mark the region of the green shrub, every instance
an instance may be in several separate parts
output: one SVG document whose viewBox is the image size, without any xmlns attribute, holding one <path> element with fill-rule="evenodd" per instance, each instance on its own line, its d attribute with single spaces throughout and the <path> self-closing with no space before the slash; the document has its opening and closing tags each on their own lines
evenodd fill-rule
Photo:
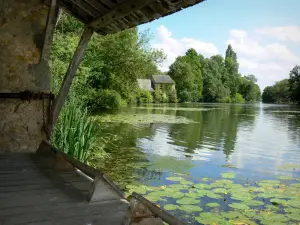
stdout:
<svg viewBox="0 0 300 225">
<path fill-rule="evenodd" d="M 230 97 L 231 96 L 226 96 L 220 99 L 217 99 L 218 102 L 223 103 L 231 103 L 232 101 Z"/>
<path fill-rule="evenodd" d="M 101 90 L 93 94 L 92 98 L 88 101 L 88 106 L 92 108 L 90 109 L 119 109 L 126 106 L 127 104 L 122 98 L 119 93 L 113 90 L 105 89 L 106 90 Z"/>
<path fill-rule="evenodd" d="M 163 94 L 161 90 L 162 89 L 157 88 L 156 90 L 155 88 L 154 97 L 155 102 L 159 103 L 162 102 L 163 102 Z"/>
<path fill-rule="evenodd" d="M 51 139 L 51 143 L 56 147 L 72 157 L 85 163 L 86 163 L 89 156 L 94 146 L 95 142 L 96 135 L 97 129 L 96 124 L 89 117 L 86 108 L 72 100 L 71 99 L 64 107 L 57 122 L 52 135 Z"/>
<path fill-rule="evenodd" d="M 137 91 L 137 95 L 136 100 L 137 98 L 137 103 L 152 103 L 153 101 L 153 97 L 150 91 L 140 89 Z"/>
<path fill-rule="evenodd" d="M 235 97 L 232 99 L 232 102 L 235 103 L 245 103 L 245 99 L 243 97 L 240 93 L 236 93 Z"/>
<path fill-rule="evenodd" d="M 169 88 L 168 91 L 168 102 L 175 103 L 178 101 L 177 98 L 177 94 L 175 89 L 171 88 Z"/>
</svg>

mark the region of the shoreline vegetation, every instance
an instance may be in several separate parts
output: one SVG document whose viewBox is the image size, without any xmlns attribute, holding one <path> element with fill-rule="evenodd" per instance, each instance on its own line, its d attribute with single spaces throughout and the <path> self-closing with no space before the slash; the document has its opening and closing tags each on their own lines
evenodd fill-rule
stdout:
<svg viewBox="0 0 300 225">
<path fill-rule="evenodd" d="M 218 55 L 207 58 L 190 48 L 184 56 L 178 56 L 167 72 L 161 72 L 158 67 L 166 57 L 162 51 L 150 47 L 151 36 L 148 32 L 138 33 L 138 28 L 133 28 L 111 35 L 102 36 L 97 34 L 94 35 L 89 45 L 83 60 L 73 82 L 69 95 L 52 137 L 52 141 L 55 146 L 64 149 L 67 153 L 80 160 L 86 162 L 94 148 L 102 144 L 96 142 L 97 130 L 102 128 L 90 116 L 91 112 L 104 111 L 117 111 L 122 108 L 147 103 L 207 102 L 226 103 L 253 103 L 261 100 L 261 92 L 259 87 L 256 83 L 258 79 L 253 75 L 241 75 L 239 71 L 238 57 L 230 44 L 226 50 L 225 57 Z M 53 79 L 53 92 L 57 94 L 70 60 L 75 50 L 81 34 L 84 28 L 82 24 L 66 13 L 62 12 L 55 32 L 51 58 Z M 290 72 L 290 79 L 281 81 L 272 86 L 265 89 L 262 96 L 263 102 L 276 103 L 284 103 L 299 102 L 300 91 L 299 65 Z M 138 88 L 137 78 L 148 78 L 154 74 L 168 74 L 176 83 L 176 92 L 172 91 L 165 96 L 158 89 L 153 93 Z M 84 153 L 78 152 L 79 145 L 83 149 Z M 86 129 L 83 134 L 81 129 Z M 72 119 L 67 115 L 73 115 Z"/>
</svg>

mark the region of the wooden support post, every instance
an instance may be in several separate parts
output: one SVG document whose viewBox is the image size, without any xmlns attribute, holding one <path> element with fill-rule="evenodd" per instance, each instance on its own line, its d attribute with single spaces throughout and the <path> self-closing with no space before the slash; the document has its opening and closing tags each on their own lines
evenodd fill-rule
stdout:
<svg viewBox="0 0 300 225">
<path fill-rule="evenodd" d="M 51 53 L 51 49 L 54 32 L 58 17 L 59 7 L 58 0 L 51 0 L 51 3 L 49 9 L 47 20 L 46 29 L 45 34 L 43 47 L 42 49 L 40 61 L 43 61 L 48 62 L 50 58 Z"/>
<path fill-rule="evenodd" d="M 74 54 L 65 76 L 61 87 L 58 95 L 53 104 L 51 112 L 52 113 L 51 118 L 52 120 L 50 125 L 52 130 L 58 118 L 60 112 L 66 99 L 73 80 L 81 61 L 84 53 L 92 36 L 93 32 L 93 30 L 87 27 L 86 27 L 81 37 L 80 41 Z"/>
</svg>

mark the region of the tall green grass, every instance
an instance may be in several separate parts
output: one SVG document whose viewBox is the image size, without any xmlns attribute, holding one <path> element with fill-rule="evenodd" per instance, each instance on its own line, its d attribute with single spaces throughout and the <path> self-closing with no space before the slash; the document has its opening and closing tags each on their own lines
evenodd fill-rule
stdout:
<svg viewBox="0 0 300 225">
<path fill-rule="evenodd" d="M 54 132 L 51 139 L 52 144 L 74 158 L 83 162 L 86 163 L 95 145 L 97 133 L 97 126 L 92 120 L 89 116 L 86 108 L 81 105 L 74 100 L 71 100 L 67 102 L 62 111 L 55 127 Z"/>
</svg>

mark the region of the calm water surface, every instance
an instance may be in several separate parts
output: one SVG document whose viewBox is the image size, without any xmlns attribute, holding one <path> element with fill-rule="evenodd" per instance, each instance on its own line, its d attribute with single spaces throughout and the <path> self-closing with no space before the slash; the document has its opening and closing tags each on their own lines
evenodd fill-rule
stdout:
<svg viewBox="0 0 300 225">
<path fill-rule="evenodd" d="M 299 168 L 300 162 L 300 107 L 291 105 L 281 105 L 255 104 L 248 105 L 214 104 L 196 104 L 161 105 L 155 105 L 126 109 L 125 113 L 136 114 L 164 114 L 176 116 L 183 116 L 198 123 L 180 124 L 154 123 L 146 124 L 108 123 L 103 131 L 106 135 L 109 132 L 112 136 L 105 149 L 111 156 L 99 165 L 95 159 L 94 163 L 105 171 L 124 188 L 129 184 L 136 184 L 140 183 L 151 186 L 162 186 L 177 183 L 166 179 L 171 176 L 184 176 L 189 182 L 198 183 L 204 177 L 214 180 L 223 179 L 219 174 L 233 171 L 236 175 L 233 182 L 244 184 L 250 182 L 258 182 L 262 180 L 272 180 L 279 176 L 292 176 L 297 179 L 293 181 L 299 184 L 300 172 Z M 171 212 L 189 222 L 195 223 L 192 216 L 187 213 L 177 210 Z M 176 205 L 176 200 L 169 198 L 157 202 L 162 205 L 171 203 Z M 199 204 L 205 211 L 209 210 L 203 204 L 211 201 L 207 198 Z M 229 210 L 227 205 L 221 204 L 224 211 Z M 223 200 L 218 200 L 220 204 Z"/>
</svg>

